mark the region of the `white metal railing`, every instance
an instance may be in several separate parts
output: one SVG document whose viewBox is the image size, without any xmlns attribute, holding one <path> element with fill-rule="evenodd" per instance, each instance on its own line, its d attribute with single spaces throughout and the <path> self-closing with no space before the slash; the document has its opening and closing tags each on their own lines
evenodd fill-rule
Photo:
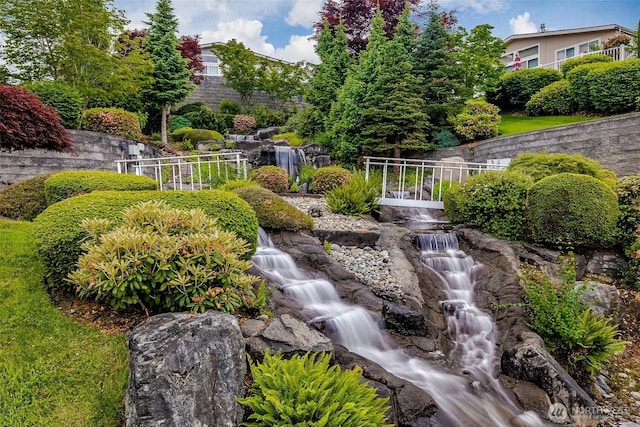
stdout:
<svg viewBox="0 0 640 427">
<path fill-rule="evenodd" d="M 601 50 L 585 53 L 580 54 L 576 56 L 540 65 L 534 68 L 544 68 L 551 69 L 560 70 L 562 63 L 563 63 L 570 59 L 592 55 L 606 55 L 611 57 L 615 61 L 619 61 L 631 58 L 634 56 L 626 51 L 627 46 L 623 45 L 617 47 Z"/>
<path fill-rule="evenodd" d="M 505 170 L 511 159 L 499 159 L 491 160 L 486 163 L 478 163 L 426 160 L 400 159 L 377 157 L 365 157 L 365 180 L 374 179 L 374 174 L 380 174 L 377 179 L 381 178 L 380 205 L 430 208 L 443 209 L 442 195 L 452 182 L 459 183 L 471 175 L 493 170 Z"/>
<path fill-rule="evenodd" d="M 247 160 L 241 151 L 232 151 L 232 152 L 142 159 L 116 160 L 117 173 L 130 173 L 148 176 L 154 179 L 158 182 L 160 190 L 175 189 L 183 190 L 188 189 L 192 190 L 205 188 L 209 188 L 211 181 L 216 178 L 228 179 L 233 178 L 247 179 L 248 165 Z"/>
</svg>

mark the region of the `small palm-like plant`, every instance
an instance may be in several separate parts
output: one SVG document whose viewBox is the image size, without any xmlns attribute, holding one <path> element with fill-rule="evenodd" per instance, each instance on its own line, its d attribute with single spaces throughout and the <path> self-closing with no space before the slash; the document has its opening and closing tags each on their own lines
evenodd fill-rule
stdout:
<svg viewBox="0 0 640 427">
<path fill-rule="evenodd" d="M 366 180 L 362 174 L 355 174 L 346 184 L 336 187 L 327 193 L 326 200 L 330 210 L 334 213 L 353 216 L 358 216 L 366 214 L 376 210 L 378 206 L 378 201 L 380 196 L 380 192 L 376 185 Z"/>
</svg>

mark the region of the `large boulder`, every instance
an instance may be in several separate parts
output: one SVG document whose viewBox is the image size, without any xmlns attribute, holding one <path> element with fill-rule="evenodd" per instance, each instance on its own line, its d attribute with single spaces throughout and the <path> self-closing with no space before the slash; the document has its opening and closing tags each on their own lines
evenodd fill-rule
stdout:
<svg viewBox="0 0 640 427">
<path fill-rule="evenodd" d="M 243 412 L 235 397 L 244 396 L 243 380 L 246 372 L 245 344 L 235 317 L 216 311 L 211 311 L 198 315 L 183 313 L 166 313 L 151 317 L 133 330 L 128 337 L 130 356 L 130 376 L 125 402 L 126 425 L 138 427 L 151 426 L 179 427 L 186 426 L 231 427 L 239 425 Z"/>
<path fill-rule="evenodd" d="M 614 285 L 592 281 L 588 281 L 584 282 L 576 282 L 576 286 L 586 286 L 586 290 L 581 296 L 582 301 L 590 308 L 592 313 L 597 316 L 602 315 L 606 317 L 618 318 L 621 313 L 621 307 L 618 289 Z"/>
</svg>

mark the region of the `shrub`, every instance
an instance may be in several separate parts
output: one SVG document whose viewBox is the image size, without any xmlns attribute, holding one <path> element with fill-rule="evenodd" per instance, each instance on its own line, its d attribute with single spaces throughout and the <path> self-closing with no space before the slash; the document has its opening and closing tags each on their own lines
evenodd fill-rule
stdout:
<svg viewBox="0 0 640 427">
<path fill-rule="evenodd" d="M 579 65 L 567 72 L 566 77 L 569 83 L 569 87 L 572 100 L 575 104 L 578 111 L 593 111 L 593 107 L 590 90 L 587 84 L 586 78 L 590 71 L 606 65 L 605 63 L 591 63 L 589 64 Z"/>
<path fill-rule="evenodd" d="M 236 179 L 232 180 L 228 180 L 223 184 L 218 187 L 219 190 L 228 191 L 232 191 L 238 188 L 247 187 L 261 187 L 258 183 L 250 179 L 246 180 L 240 179 Z"/>
<path fill-rule="evenodd" d="M 246 115 L 236 115 L 233 119 L 233 127 L 236 132 L 240 134 L 250 134 L 256 127 L 256 121 L 253 117 Z"/>
<path fill-rule="evenodd" d="M 606 181 L 608 177 L 608 171 L 602 168 L 599 162 L 579 154 L 569 154 L 538 152 L 534 153 L 524 152 L 519 154 L 512 160 L 507 168 L 508 171 L 524 173 L 532 177 L 536 182 L 548 176 L 563 173 L 571 173 L 588 175 L 602 181 Z"/>
<path fill-rule="evenodd" d="M 199 142 L 206 141 L 216 140 L 219 141 L 224 141 L 224 137 L 216 131 L 205 129 L 192 129 L 187 131 L 183 133 L 182 141 L 189 140 L 195 147 Z"/>
<path fill-rule="evenodd" d="M 0 108 L 0 149 L 7 150 L 42 149 L 66 152 L 73 152 L 74 143 L 68 132 L 62 125 L 59 117 L 54 108 L 44 105 L 39 98 L 27 89 L 8 85 L 0 85 L 0 98 L 2 102 L 2 108 Z"/>
<path fill-rule="evenodd" d="M 221 99 L 219 106 L 219 112 L 225 114 L 237 115 L 242 113 L 242 109 L 239 103 L 228 99 Z"/>
<path fill-rule="evenodd" d="M 380 193 L 379 188 L 372 181 L 366 181 L 363 173 L 356 173 L 346 184 L 334 188 L 326 194 L 326 201 L 331 212 L 345 215 L 356 216 L 360 216 L 377 210 Z"/>
<path fill-rule="evenodd" d="M 316 107 L 311 106 L 307 106 L 300 110 L 295 114 L 288 118 L 284 127 L 286 131 L 294 131 L 302 137 L 312 137 L 325 131 L 325 123 L 322 115 Z"/>
<path fill-rule="evenodd" d="M 83 102 L 81 94 L 71 86 L 59 81 L 40 81 L 40 82 L 28 84 L 27 88 L 37 95 L 44 105 L 48 105 L 54 108 L 59 116 L 62 124 L 65 128 L 72 129 L 78 129 L 82 115 L 82 110 Z"/>
<path fill-rule="evenodd" d="M 285 169 L 275 166 L 268 165 L 270 166 L 263 166 L 259 168 L 252 173 L 252 179 L 256 181 L 258 184 L 267 189 L 277 193 L 282 193 L 288 191 L 288 175 Z"/>
<path fill-rule="evenodd" d="M 527 191 L 533 183 L 532 179 L 526 175 L 515 172 L 490 171 L 470 177 L 462 183 L 459 197 L 454 201 L 459 202 L 459 208 L 464 222 L 470 224 L 478 226 L 482 231 L 493 234 L 497 237 L 512 240 L 517 240 L 521 239 L 526 225 L 524 211 Z"/>
<path fill-rule="evenodd" d="M 455 183 L 455 181 L 443 180 L 434 183 L 434 187 L 433 189 L 432 196 L 433 200 L 442 200 L 444 195 Z"/>
<path fill-rule="evenodd" d="M 605 183 L 587 175 L 568 173 L 562 173 L 544 178 L 533 185 L 529 190 L 527 197 L 527 216 L 531 240 L 535 243 L 561 248 L 594 248 L 611 246 L 614 238 L 618 214 L 617 196 Z"/>
<path fill-rule="evenodd" d="M 606 62 L 612 62 L 613 58 L 607 55 L 602 55 L 597 54 L 593 55 L 588 55 L 580 57 L 571 58 L 562 63 L 560 68 L 562 75 L 566 77 L 569 72 L 573 69 L 579 66 L 587 64 L 601 63 Z"/>
<path fill-rule="evenodd" d="M 219 130 L 217 116 L 213 110 L 208 107 L 204 106 L 200 110 L 189 112 L 184 114 L 183 116 L 192 123 L 191 127 L 199 129 Z"/>
<path fill-rule="evenodd" d="M 530 100 L 525 104 L 526 113 L 531 116 L 550 115 L 569 115 L 573 113 L 574 109 L 574 105 L 571 98 L 568 81 L 564 79 L 550 84 L 532 96 Z"/>
<path fill-rule="evenodd" d="M 217 190 L 179 191 L 162 192 L 154 191 L 97 191 L 64 200 L 49 207 L 35 219 L 34 232 L 40 256 L 45 267 L 49 284 L 53 286 L 64 286 L 64 280 L 73 269 L 82 252 L 81 244 L 88 236 L 79 224 L 85 219 L 98 218 L 110 220 L 114 227 L 122 224 L 122 211 L 126 208 L 144 201 L 155 200 L 163 200 L 173 207 L 184 209 L 202 208 L 207 215 L 217 218 L 217 225 L 225 231 L 232 231 L 249 243 L 250 248 L 245 257 L 250 257 L 255 251 L 257 245 L 258 223 L 255 213 L 249 205 L 233 193 Z"/>
<path fill-rule="evenodd" d="M 156 190 L 158 186 L 155 180 L 145 176 L 138 176 L 130 174 L 121 174 L 114 172 L 90 171 L 80 170 L 78 171 L 69 171 L 56 173 L 47 179 L 45 183 L 45 193 L 48 205 L 50 205 L 70 197 L 99 190 L 137 191 L 142 190 Z"/>
<path fill-rule="evenodd" d="M 300 184 L 310 184 L 312 180 L 315 175 L 316 169 L 313 165 L 302 165 L 298 174 L 298 179 Z"/>
<path fill-rule="evenodd" d="M 183 116 L 175 115 L 170 117 L 170 132 L 173 132 L 179 129 L 188 128 L 186 127 L 191 128 L 192 127 L 192 123 L 187 119 Z"/>
<path fill-rule="evenodd" d="M 457 136 L 464 141 L 471 141 L 487 139 L 498 135 L 498 128 L 500 121 L 499 109 L 495 106 L 483 101 L 471 100 L 466 102 L 465 107 L 462 112 L 453 118 L 452 123 Z"/>
<path fill-rule="evenodd" d="M 125 137 L 134 140 L 139 141 L 142 136 L 139 120 L 136 114 L 122 109 L 114 108 L 94 108 L 84 111 L 82 121 L 82 127 L 84 130 L 98 132 Z"/>
<path fill-rule="evenodd" d="M 268 108 L 266 104 L 257 104 L 252 107 L 250 111 L 250 115 L 255 119 L 257 128 L 266 128 L 270 126 L 276 125 L 275 120 L 274 121 L 275 116 Z M 239 110 L 236 114 L 240 114 Z"/>
<path fill-rule="evenodd" d="M 271 356 L 267 350 L 262 364 L 250 363 L 253 382 L 249 396 L 238 401 L 253 411 L 245 425 L 255 427 L 278 426 L 311 426 L 376 427 L 387 426 L 385 417 L 387 400 L 377 397 L 375 389 L 361 381 L 362 369 L 357 367 L 353 370 L 343 370 L 337 365 L 329 367 L 331 354 L 295 355 L 289 360 L 283 360 L 280 355 Z"/>
<path fill-rule="evenodd" d="M 198 101 L 199 102 L 188 103 L 179 107 L 173 111 L 173 114 L 183 116 L 188 113 L 200 111 L 203 107 L 208 108 L 204 102 Z"/>
<path fill-rule="evenodd" d="M 460 145 L 460 141 L 448 130 L 444 129 L 433 133 L 433 140 L 439 149 L 440 148 L 448 147 L 452 147 Z"/>
<path fill-rule="evenodd" d="M 541 68 L 531 68 L 503 74 L 500 79 L 500 83 L 496 94 L 488 94 L 488 101 L 498 106 L 503 112 L 522 111 L 527 103 L 533 95 L 543 88 L 554 82 L 562 79 L 562 75 L 559 71 Z"/>
<path fill-rule="evenodd" d="M 304 144 L 304 139 L 300 137 L 300 136 L 293 132 L 277 134 L 271 138 L 275 141 L 280 140 L 284 140 L 292 147 L 298 147 Z"/>
<path fill-rule="evenodd" d="M 172 138 L 175 142 L 182 142 L 185 138 L 185 134 L 190 131 L 193 130 L 191 127 L 185 127 L 178 129 L 174 130 L 171 134 Z"/>
<path fill-rule="evenodd" d="M 264 188 L 252 186 L 243 186 L 232 191 L 248 203 L 253 209 L 257 216 L 259 225 L 265 229 L 276 230 L 285 230 L 292 231 L 309 230 L 313 228 L 313 220 L 308 216 L 287 202 L 281 197 L 269 190 Z"/>
<path fill-rule="evenodd" d="M 47 173 L 15 183 L 5 188 L 0 191 L 0 216 L 17 220 L 31 221 L 38 215 L 48 207 L 45 195 L 45 181 L 52 173 Z"/>
<path fill-rule="evenodd" d="M 634 241 L 630 245 L 626 247 L 625 252 L 628 262 L 627 270 L 624 275 L 626 282 L 632 285 L 637 289 L 640 290 L 640 226 L 636 232 L 636 236 Z"/>
<path fill-rule="evenodd" d="M 462 193 L 461 184 L 454 182 L 447 191 L 443 193 L 442 199 L 444 207 L 444 210 L 448 220 L 452 223 L 464 223 L 464 217 L 461 210 L 462 208 Z"/>
<path fill-rule="evenodd" d="M 622 177 L 618 182 L 617 189 L 619 211 L 618 226 L 618 242 L 623 249 L 628 250 L 632 244 L 636 241 L 638 234 L 637 230 L 640 225 L 640 175 Z"/>
<path fill-rule="evenodd" d="M 589 90 L 591 102 L 594 108 L 595 112 L 605 114 L 614 114 L 634 111 L 636 106 L 635 100 L 640 94 L 640 59 L 632 59 L 624 61 L 617 61 L 603 64 L 599 67 L 590 70 L 585 77 L 585 82 Z"/>
<path fill-rule="evenodd" d="M 316 169 L 310 185 L 310 191 L 314 193 L 324 194 L 330 191 L 334 188 L 345 184 L 352 178 L 352 174 L 346 169 L 336 166 L 329 166 Z"/>
<path fill-rule="evenodd" d="M 184 210 L 170 207 L 163 201 L 148 201 L 126 208 L 122 214 L 122 225 L 110 231 L 105 230 L 109 223 L 103 219 L 83 220 L 82 227 L 92 236 L 83 246 L 87 252 L 78 259 L 78 267 L 69 277 L 69 281 L 78 288 L 80 297 L 92 297 L 109 302 L 116 310 L 140 304 L 154 312 L 191 310 L 198 313 L 213 308 L 230 314 L 243 307 L 251 307 L 254 297 L 252 287 L 258 278 L 244 273 L 251 267 L 251 261 L 239 258 L 248 251 L 249 245 L 232 232 L 224 231 L 217 227 L 216 220 L 208 217 L 202 209 Z"/>
<path fill-rule="evenodd" d="M 234 125 L 233 120 L 236 115 L 228 114 L 216 114 L 216 120 L 215 129 L 221 133 L 227 133 L 231 128 L 232 130 Z"/>
</svg>

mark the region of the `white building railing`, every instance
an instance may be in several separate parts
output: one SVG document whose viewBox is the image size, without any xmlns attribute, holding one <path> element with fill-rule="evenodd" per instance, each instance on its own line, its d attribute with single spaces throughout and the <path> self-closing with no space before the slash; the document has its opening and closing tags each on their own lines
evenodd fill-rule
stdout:
<svg viewBox="0 0 640 427">
<path fill-rule="evenodd" d="M 540 65 L 534 68 L 544 68 L 551 69 L 560 70 L 562 63 L 563 63 L 570 59 L 592 55 L 606 55 L 611 57 L 615 61 L 621 61 L 633 57 L 633 55 L 627 52 L 625 44 L 617 47 L 601 50 L 580 54 L 571 58 L 567 58 L 557 61 Z"/>
<path fill-rule="evenodd" d="M 115 161 L 118 173 L 129 173 L 148 176 L 156 180 L 160 190 L 174 189 L 183 190 L 193 190 L 205 188 L 209 188 L 212 180 L 221 178 L 227 179 L 247 179 L 248 167 L 248 162 L 241 151 L 233 151 L 231 152 L 154 158 L 145 159 L 141 158 Z"/>
<path fill-rule="evenodd" d="M 371 179 L 381 179 L 381 187 L 379 203 L 381 205 L 443 209 L 442 196 L 446 189 L 454 182 L 460 183 L 469 176 L 493 170 L 505 170 L 511 159 L 499 159 L 491 160 L 486 163 L 478 163 L 426 160 L 384 158 L 380 157 L 365 157 L 365 177 L 367 181 Z"/>
</svg>

